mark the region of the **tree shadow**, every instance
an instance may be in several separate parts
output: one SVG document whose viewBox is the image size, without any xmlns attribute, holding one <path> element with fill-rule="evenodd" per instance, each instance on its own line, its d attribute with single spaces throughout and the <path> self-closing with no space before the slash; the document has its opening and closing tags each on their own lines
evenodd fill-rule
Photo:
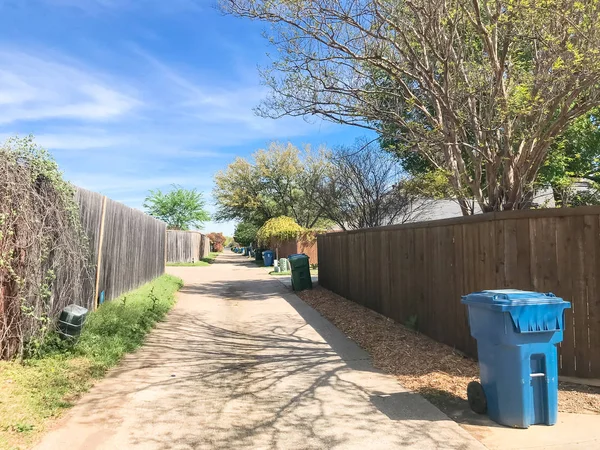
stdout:
<svg viewBox="0 0 600 450">
<path fill-rule="evenodd" d="M 485 414 L 478 414 L 471 410 L 467 400 L 455 395 L 447 390 L 428 387 L 424 387 L 415 391 L 421 395 L 438 408 L 445 414 L 457 423 L 478 426 L 504 428 L 506 427 L 493 421 Z"/>
<path fill-rule="evenodd" d="M 397 383 L 381 386 L 364 352 L 345 342 L 333 331 L 318 323 L 315 328 L 324 340 L 320 339 L 308 324 L 299 321 L 296 327 L 275 323 L 270 315 L 253 317 L 251 328 L 211 323 L 201 314 L 190 316 L 187 310 L 176 310 L 149 337 L 145 346 L 137 353 L 128 357 L 103 383 L 82 399 L 77 412 L 82 423 L 128 423 L 129 445 L 160 449 L 182 446 L 224 449 L 237 448 L 330 448 L 381 439 L 380 448 L 416 445 L 423 442 L 423 447 L 462 448 L 449 442 L 439 428 L 423 425 L 432 421 L 445 421 L 446 417 L 416 394 L 404 391 Z M 130 411 L 131 416 L 122 418 L 123 411 Z"/>
<path fill-rule="evenodd" d="M 129 355 L 72 410 L 77 428 L 87 430 L 81 448 L 93 447 L 99 438 L 105 446 L 112 443 L 113 435 L 120 437 L 121 446 L 154 449 L 193 448 L 227 449 L 238 448 L 284 449 L 375 448 L 387 449 L 397 447 L 467 449 L 471 443 L 444 414 L 417 394 L 408 392 L 391 377 L 373 368 L 368 354 L 276 279 L 258 271 L 248 271 L 246 267 L 258 267 L 242 256 L 233 254 L 217 258 L 215 264 L 228 264 L 219 271 L 187 269 L 178 271 L 191 280 L 180 292 L 178 305 L 148 337 L 144 346 L 134 354 Z"/>
<path fill-rule="evenodd" d="M 264 263 L 261 261 L 257 261 L 253 258 L 233 253 L 222 253 L 214 260 L 213 264 L 217 265 L 220 264 L 231 264 L 239 266 L 245 266 L 254 268 L 259 267 L 264 267 Z"/>
</svg>

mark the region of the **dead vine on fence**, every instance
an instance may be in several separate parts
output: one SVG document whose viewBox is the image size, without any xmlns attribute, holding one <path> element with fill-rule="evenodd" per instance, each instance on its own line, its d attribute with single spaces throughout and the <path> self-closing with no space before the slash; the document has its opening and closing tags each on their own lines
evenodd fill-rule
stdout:
<svg viewBox="0 0 600 450">
<path fill-rule="evenodd" d="M 73 186 L 64 181 L 55 161 L 29 137 L 24 139 L 13 138 L 0 146 L 0 358 L 6 359 L 35 352 L 53 325 L 58 312 L 68 303 L 82 303 L 85 284 L 90 282 L 92 271 L 90 267 L 88 247 L 79 219 Z"/>
</svg>

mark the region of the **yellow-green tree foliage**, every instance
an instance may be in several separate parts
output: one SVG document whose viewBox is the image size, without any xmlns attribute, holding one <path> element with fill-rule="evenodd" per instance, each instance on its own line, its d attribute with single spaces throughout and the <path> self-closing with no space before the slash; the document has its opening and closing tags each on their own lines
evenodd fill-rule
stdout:
<svg viewBox="0 0 600 450">
<path fill-rule="evenodd" d="M 237 220 L 260 225 L 272 218 L 283 216 L 291 217 L 300 225 L 309 228 L 322 225 L 326 222 L 322 208 L 313 202 L 315 184 L 323 178 L 328 164 L 324 149 L 313 153 L 308 146 L 301 150 L 289 143 L 283 144 L 274 142 L 266 149 L 262 149 L 254 153 L 249 160 L 238 158 L 225 169 L 216 174 L 213 195 L 217 205 L 216 220 Z"/>
<path fill-rule="evenodd" d="M 272 239 L 282 241 L 296 239 L 305 233 L 306 229 L 297 224 L 292 218 L 285 216 L 281 216 L 269 220 L 257 231 L 257 239 L 260 245 L 266 245 L 270 243 Z"/>
</svg>

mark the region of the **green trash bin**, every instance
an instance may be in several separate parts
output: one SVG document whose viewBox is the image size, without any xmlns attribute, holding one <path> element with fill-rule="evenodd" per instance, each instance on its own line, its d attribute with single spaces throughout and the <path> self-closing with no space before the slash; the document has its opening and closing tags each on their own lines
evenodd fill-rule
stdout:
<svg viewBox="0 0 600 450">
<path fill-rule="evenodd" d="M 309 263 L 309 257 L 304 254 L 293 254 L 288 257 L 288 259 L 291 271 L 292 286 L 295 291 L 301 291 L 307 289 L 312 289 L 312 282 Z"/>
<path fill-rule="evenodd" d="M 62 310 L 58 322 L 59 335 L 68 338 L 74 338 L 79 336 L 82 328 L 88 315 L 88 309 L 71 303 Z"/>
<path fill-rule="evenodd" d="M 255 254 L 255 261 L 263 261 L 263 253 L 262 249 L 256 249 Z"/>
</svg>

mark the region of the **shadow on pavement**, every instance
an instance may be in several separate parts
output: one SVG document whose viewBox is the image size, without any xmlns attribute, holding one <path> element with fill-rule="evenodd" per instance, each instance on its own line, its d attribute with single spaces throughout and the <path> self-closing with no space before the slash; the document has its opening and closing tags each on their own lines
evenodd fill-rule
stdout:
<svg viewBox="0 0 600 450">
<path fill-rule="evenodd" d="M 447 417 L 417 394 L 406 392 L 392 377 L 383 375 L 372 367 L 369 356 L 351 340 L 279 282 L 242 256 L 222 254 L 213 265 L 227 264 L 217 268 L 179 268 L 172 270 L 188 277 L 177 305 L 149 336 L 141 350 L 130 355 L 86 396 L 72 412 L 76 416 L 72 427 L 54 443 L 72 441 L 71 430 L 85 430 L 79 448 L 107 448 L 118 441 L 120 448 L 137 447 L 156 450 L 179 448 L 241 449 L 252 448 L 270 449 L 391 448 L 441 448 L 455 450 L 475 447 Z M 255 273 L 242 266 L 256 267 Z M 52 442 L 48 448 L 57 448 Z"/>
<path fill-rule="evenodd" d="M 253 447 L 257 435 L 266 436 L 265 448 L 329 448 L 350 442 L 354 433 L 369 433 L 378 427 L 378 410 L 394 421 L 402 421 L 408 432 L 393 442 L 398 446 L 411 446 L 429 432 L 417 421 L 444 420 L 443 414 L 432 418 L 429 409 L 425 415 L 419 408 L 407 409 L 405 405 L 414 403 L 416 394 L 405 392 L 387 394 L 368 391 L 349 377 L 349 366 L 373 371 L 364 353 L 348 340 L 343 341 L 331 330 L 318 323 L 315 328 L 327 342 L 305 338 L 303 331 L 305 324 L 293 330 L 273 323 L 269 316 L 255 322 L 251 332 L 217 326 L 204 321 L 202 317 L 191 317 L 182 310 L 175 310 L 170 316 L 169 322 L 161 324 L 156 332 L 151 335 L 142 351 L 127 358 L 119 368 L 111 372 L 108 378 L 118 378 L 121 382 L 106 384 L 103 390 L 82 399 L 91 420 L 98 421 L 98 411 L 102 410 L 107 422 L 111 422 L 111 413 L 124 401 L 147 402 L 149 408 L 135 407 L 136 422 L 146 425 L 132 431 L 132 444 L 168 449 L 178 446 L 205 446 L 221 449 Z M 332 417 L 339 423 L 352 423 L 353 430 L 346 433 L 326 433 Z M 300 430 L 306 442 L 287 442 L 289 429 Z M 313 319 L 312 314 L 297 305 L 298 298 L 290 302 L 305 318 Z M 442 444 L 444 448 L 455 448 L 433 433 L 427 439 Z M 217 286 L 188 287 L 201 290 L 219 295 Z M 173 433 L 154 433 L 153 428 L 173 427 Z M 186 422 L 198 426 L 181 429 L 178 425 L 184 417 Z M 220 423 L 231 423 L 231 415 L 236 426 L 221 427 Z M 247 299 L 259 295 L 259 291 L 243 296 Z M 152 374 L 146 380 L 142 374 Z M 125 380 L 136 380 L 130 384 Z"/>
<path fill-rule="evenodd" d="M 213 264 L 228 264 L 241 265 L 251 267 L 261 267 L 261 265 L 255 263 L 255 259 L 247 257 L 237 254 L 224 252 L 224 253 L 218 255 L 218 257 L 214 260 Z"/>
</svg>

